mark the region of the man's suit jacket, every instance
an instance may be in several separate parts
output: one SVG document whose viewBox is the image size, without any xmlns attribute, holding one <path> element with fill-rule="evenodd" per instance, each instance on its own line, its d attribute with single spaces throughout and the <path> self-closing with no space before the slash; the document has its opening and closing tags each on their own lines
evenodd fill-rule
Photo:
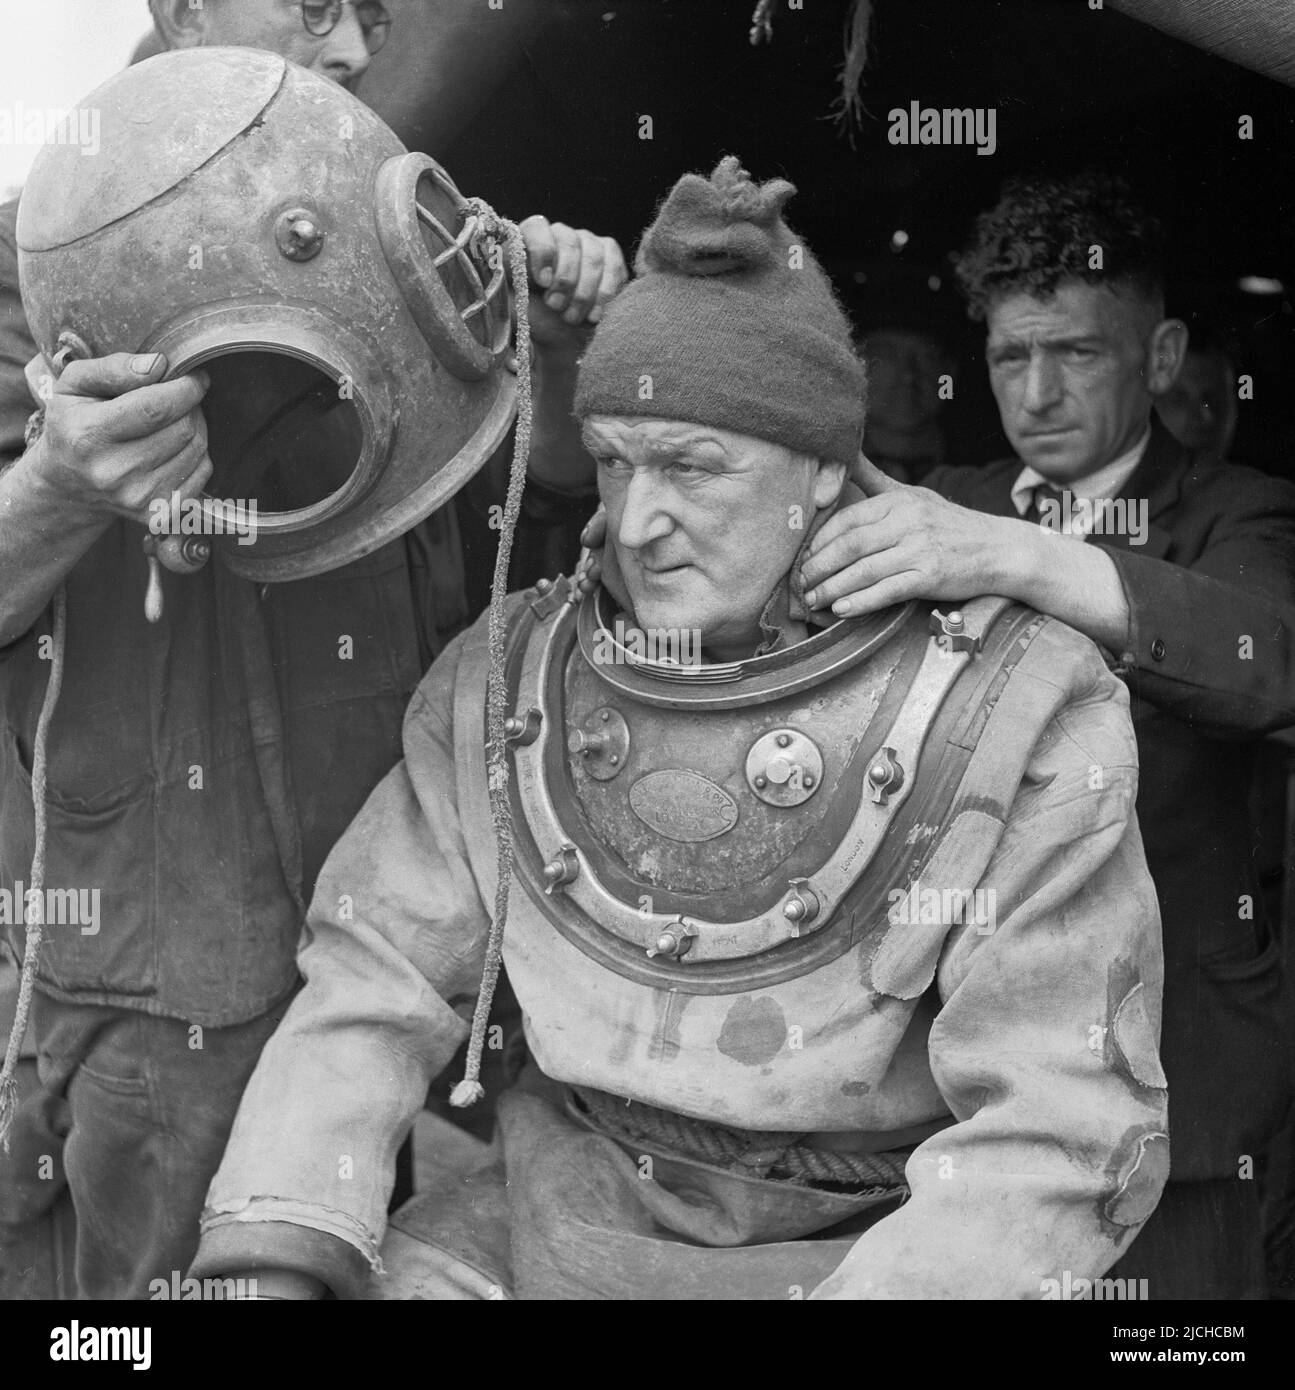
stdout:
<svg viewBox="0 0 1295 1390">
<path fill-rule="evenodd" d="M 1282 951 L 1275 925 L 1264 920 L 1248 801 L 1258 759 L 1273 755 L 1260 741 L 1265 734 L 1295 724 L 1295 487 L 1244 467 L 1207 461 L 1179 445 L 1156 419 L 1150 443 L 1119 496 L 1146 503 L 1146 541 L 1136 546 L 1129 535 L 1094 535 L 1116 564 L 1131 613 L 1127 649 L 1114 657 L 1130 688 L 1141 763 L 1138 811 L 1148 862 L 1161 901 L 1166 977 L 1161 1055 L 1169 1079 L 1172 1179 L 1245 1175 L 1245 1160 L 1278 1129 L 1291 1099 L 1291 998 L 1283 983 Z M 1017 515 L 1009 493 L 1023 463 L 1012 457 L 979 469 L 936 469 L 925 485 L 963 506 L 1001 516 Z"/>
</svg>

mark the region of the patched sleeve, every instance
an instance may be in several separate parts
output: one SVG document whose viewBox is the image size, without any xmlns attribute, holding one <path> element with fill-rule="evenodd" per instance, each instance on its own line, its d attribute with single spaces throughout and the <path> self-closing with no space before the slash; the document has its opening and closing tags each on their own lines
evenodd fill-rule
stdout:
<svg viewBox="0 0 1295 1390">
<path fill-rule="evenodd" d="M 312 1274 L 342 1295 L 354 1294 L 377 1264 L 398 1149 L 424 1103 L 430 1081 L 447 1065 L 469 1029 L 450 1001 L 471 1001 L 477 989 L 490 921 L 470 870 L 456 803 L 452 719 L 455 679 L 464 643 L 485 638 L 479 627 L 456 641 L 433 667 L 411 702 L 404 725 L 404 760 L 379 785 L 324 864 L 306 922 L 298 962 L 305 984 L 263 1053 L 243 1098 L 223 1162 L 210 1188 L 195 1271 L 199 1278 L 268 1267 Z"/>
<path fill-rule="evenodd" d="M 1047 1298 L 1069 1281 L 1099 1277 L 1127 1248 L 1157 1203 L 1168 1172 L 1167 1093 L 1158 1053 L 1163 968 L 1157 904 L 1135 817 L 1136 753 L 1124 690 L 1091 651 L 1086 690 L 1061 705 L 1038 740 L 986 867 L 974 885 L 944 884 L 974 891 L 975 910 L 947 932 L 934 977 L 941 1005 L 928 1039 L 930 1070 L 955 1122 L 915 1149 L 906 1168 L 912 1199 L 868 1231 L 814 1296 L 822 1298 Z"/>
</svg>

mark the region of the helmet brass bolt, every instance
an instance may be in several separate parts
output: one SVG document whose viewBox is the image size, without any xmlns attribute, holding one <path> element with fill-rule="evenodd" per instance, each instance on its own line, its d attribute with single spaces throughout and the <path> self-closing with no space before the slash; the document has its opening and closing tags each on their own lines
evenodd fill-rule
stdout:
<svg viewBox="0 0 1295 1390">
<path fill-rule="evenodd" d="M 547 884 L 546 892 L 551 894 L 555 888 L 573 882 L 580 872 L 580 862 L 574 847 L 564 845 L 555 857 L 544 865 L 542 875 Z"/>
<path fill-rule="evenodd" d="M 503 729 L 505 740 L 524 746 L 528 746 L 536 741 L 539 736 L 544 718 L 540 711 L 534 708 L 527 708 L 521 712 L 508 716 L 504 722 Z"/>
<path fill-rule="evenodd" d="M 630 762 L 631 738 L 629 728 L 621 715 L 613 706 L 595 708 L 587 713 L 578 727 L 567 725 L 566 742 L 569 754 L 582 760 L 579 765 L 587 776 L 596 781 L 609 781 L 620 775 Z"/>
<path fill-rule="evenodd" d="M 767 779 L 763 776 L 757 776 L 754 780 L 754 784 L 757 789 L 764 789 L 767 785 Z"/>
<path fill-rule="evenodd" d="M 778 735 L 776 739 L 777 746 L 781 748 L 785 748 L 789 746 L 791 742 L 791 736 L 784 733 Z"/>
<path fill-rule="evenodd" d="M 276 225 L 276 240 L 282 254 L 290 260 L 302 262 L 311 260 L 321 251 L 324 240 L 324 233 L 312 213 L 305 209 L 295 208 L 281 214 Z"/>
<path fill-rule="evenodd" d="M 892 748 L 882 748 L 878 760 L 869 767 L 867 778 L 871 799 L 884 806 L 891 795 L 902 789 L 905 783 L 905 773 Z"/>
<path fill-rule="evenodd" d="M 781 786 L 789 782 L 793 774 L 793 766 L 786 757 L 776 756 L 769 759 L 765 764 L 764 777 L 769 781 Z"/>
<path fill-rule="evenodd" d="M 805 878 L 791 879 L 790 887 L 791 891 L 783 906 L 783 915 L 795 928 L 799 928 L 800 924 L 811 921 L 817 917 L 822 905 L 819 898 Z"/>
<path fill-rule="evenodd" d="M 673 959 L 681 959 L 687 954 L 692 944 L 695 934 L 681 919 L 659 935 L 653 947 L 648 948 L 647 955 L 651 958 L 661 956 Z"/>
</svg>

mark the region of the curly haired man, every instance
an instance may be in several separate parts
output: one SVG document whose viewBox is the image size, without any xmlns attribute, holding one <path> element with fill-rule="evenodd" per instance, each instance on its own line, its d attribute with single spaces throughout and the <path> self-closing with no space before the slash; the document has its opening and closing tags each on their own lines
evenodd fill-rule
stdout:
<svg viewBox="0 0 1295 1390">
<path fill-rule="evenodd" d="M 1076 178 L 1014 181 L 981 219 L 959 269 L 973 317 L 985 320 L 990 381 L 1015 455 L 980 469 L 936 468 L 919 488 L 904 487 L 862 464 L 867 499 L 837 513 L 815 539 L 805 574 L 815 604 L 858 615 L 919 594 L 953 600 L 984 591 L 1005 594 L 1068 623 L 1104 647 L 1130 687 L 1142 766 L 1137 810 L 1161 907 L 1166 961 L 1161 1057 L 1169 1080 L 1172 1167 L 1162 1204 L 1115 1274 L 1150 1277 L 1153 1298 L 1262 1297 L 1262 1247 L 1255 1158 L 1280 1126 L 1290 1099 L 1289 1016 L 1278 941 L 1263 917 L 1248 804 L 1262 737 L 1295 722 L 1295 492 L 1287 484 L 1179 445 L 1152 411 L 1179 375 L 1188 336 L 1184 323 L 1164 317 L 1163 232 L 1118 179 L 1090 174 Z"/>
</svg>

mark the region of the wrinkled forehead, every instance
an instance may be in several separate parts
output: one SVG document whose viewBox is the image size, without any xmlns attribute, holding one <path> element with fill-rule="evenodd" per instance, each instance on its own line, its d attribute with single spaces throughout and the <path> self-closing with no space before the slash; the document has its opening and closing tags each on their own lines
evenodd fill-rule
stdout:
<svg viewBox="0 0 1295 1390">
<path fill-rule="evenodd" d="M 1149 308 L 1130 293 L 1117 290 L 1109 284 L 1072 280 L 1062 282 L 1052 294 L 1038 295 L 1023 291 L 1007 291 L 995 297 L 988 308 L 986 317 L 989 343 L 1048 341 L 1081 337 L 1119 338 L 1127 334 L 1139 335 Z"/>
<path fill-rule="evenodd" d="M 631 447 L 649 453 L 676 453 L 684 449 L 702 448 L 735 457 L 779 448 L 764 441 L 719 427 L 692 422 L 649 417 L 594 415 L 585 419 L 582 426 L 582 435 L 588 447 Z"/>
</svg>

